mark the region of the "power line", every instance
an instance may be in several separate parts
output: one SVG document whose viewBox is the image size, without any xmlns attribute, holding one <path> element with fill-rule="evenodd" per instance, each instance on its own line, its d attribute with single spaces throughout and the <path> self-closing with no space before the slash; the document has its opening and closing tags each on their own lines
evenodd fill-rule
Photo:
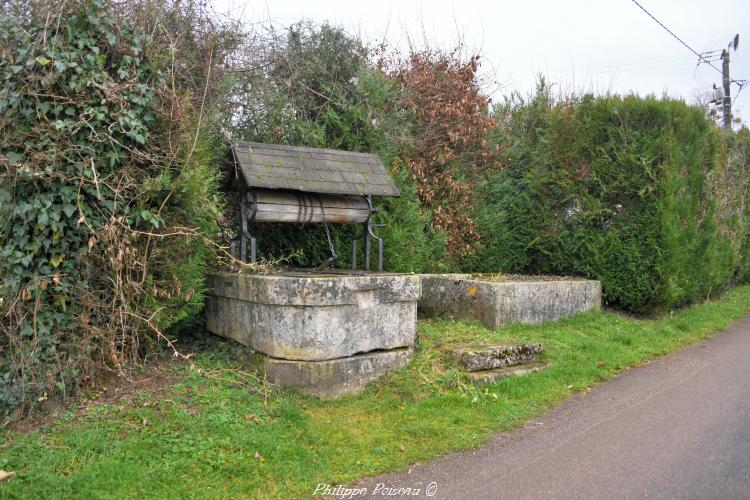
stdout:
<svg viewBox="0 0 750 500">
<path fill-rule="evenodd" d="M 613 75 L 621 73 L 626 74 L 636 71 L 674 67 L 684 67 L 685 62 L 673 62 L 664 64 L 650 64 L 638 66 L 631 66 L 619 67 L 615 66 L 609 67 L 602 66 L 596 67 L 577 66 L 565 67 L 560 67 L 560 69 L 540 69 L 537 71 L 520 73 L 519 76 L 511 78 L 512 81 L 524 81 L 535 80 L 539 74 L 553 78 L 574 77 L 578 76 L 586 78 L 603 75 Z"/>
<path fill-rule="evenodd" d="M 742 91 L 745 87 L 741 85 L 737 93 L 734 98 L 735 104 L 737 100 Z"/>
<path fill-rule="evenodd" d="M 642 10 L 658 24 L 685 47 L 696 55 L 699 59 L 703 61 L 714 69 L 721 74 L 723 72 L 715 66 L 707 59 L 702 55 L 696 51 L 680 38 L 646 9 L 636 0 L 631 0 Z"/>
<path fill-rule="evenodd" d="M 723 75 L 723 71 L 713 65 L 711 61 L 707 59 L 701 54 L 696 51 L 691 47 L 660 21 L 636 0 L 630 0 L 635 4 L 673 37 L 699 58 L 699 60 L 704 62 L 721 74 Z M 730 79 L 730 81 L 742 87 L 747 84 L 747 80 L 742 80 L 738 81 L 734 79 Z"/>
<path fill-rule="evenodd" d="M 624 66 L 641 66 L 646 65 L 680 63 L 685 60 L 691 59 L 691 56 L 684 56 L 675 55 L 671 56 L 665 56 L 634 59 L 625 59 L 594 62 L 560 66 L 556 66 L 545 68 L 545 71 L 550 71 L 555 72 L 582 69 L 587 69 L 604 66 L 606 67 L 615 66 L 619 67 Z"/>
<path fill-rule="evenodd" d="M 567 76 L 571 74 L 579 74 L 587 76 L 591 76 L 604 74 L 625 73 L 647 69 L 655 69 L 680 66 L 685 66 L 685 60 L 690 59 L 691 56 L 674 56 L 669 57 L 622 61 L 603 61 L 586 65 L 582 64 L 569 66 L 541 67 L 535 70 L 520 72 L 512 80 L 529 80 L 536 79 L 539 74 L 546 76 Z"/>
</svg>

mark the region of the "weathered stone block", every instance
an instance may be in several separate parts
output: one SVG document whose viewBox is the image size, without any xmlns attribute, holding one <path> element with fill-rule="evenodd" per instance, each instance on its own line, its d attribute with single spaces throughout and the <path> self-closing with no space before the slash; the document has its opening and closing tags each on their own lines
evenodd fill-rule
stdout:
<svg viewBox="0 0 750 500">
<path fill-rule="evenodd" d="M 413 348 L 401 348 L 388 351 L 373 352 L 336 359 L 321 361 L 296 361 L 273 358 L 259 353 L 254 356 L 254 366 L 264 373 L 267 381 L 272 384 L 283 387 L 294 387 L 305 393 L 327 399 L 335 398 L 348 394 L 356 394 L 362 392 L 368 384 L 389 371 L 401 368 L 407 364 L 413 353 Z"/>
<path fill-rule="evenodd" d="M 513 366 L 490 370 L 475 372 L 470 372 L 468 375 L 471 381 L 478 385 L 492 383 L 511 376 L 522 376 L 531 373 L 537 372 L 548 367 L 548 365 L 544 363 L 532 363 L 524 365 Z"/>
<path fill-rule="evenodd" d="M 447 314 L 459 320 L 480 320 L 489 328 L 498 328 L 509 323 L 537 323 L 559 319 L 601 306 L 601 283 L 595 280 L 559 279 L 535 280 L 532 276 L 527 280 L 501 281 L 484 281 L 480 279 L 473 279 L 467 275 L 422 275 L 422 294 L 419 303 L 419 315 L 425 317 L 439 317 Z"/>
<path fill-rule="evenodd" d="M 420 278 L 415 275 L 318 276 L 268 275 L 252 275 L 236 273 L 216 273 L 208 277 L 207 327 L 210 332 L 234 340 L 272 357 L 291 360 L 318 361 L 347 357 L 359 353 L 413 346 L 416 333 L 417 301 L 421 293 Z"/>
<path fill-rule="evenodd" d="M 526 363 L 536 362 L 544 351 L 540 343 L 524 343 L 522 344 L 478 344 L 457 346 L 450 349 L 454 359 L 465 371 L 473 372 L 485 370 L 491 370 Z"/>
</svg>

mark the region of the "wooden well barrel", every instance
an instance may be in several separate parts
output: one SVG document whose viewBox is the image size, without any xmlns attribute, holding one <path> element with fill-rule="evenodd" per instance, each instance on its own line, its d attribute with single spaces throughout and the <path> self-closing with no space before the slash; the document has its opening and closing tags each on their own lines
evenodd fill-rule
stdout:
<svg viewBox="0 0 750 500">
<path fill-rule="evenodd" d="M 371 209 L 366 199 L 360 196 L 334 195 L 303 192 L 271 190 L 263 189 L 248 189 L 246 204 L 247 221 L 252 222 L 333 223 L 354 224 L 367 222 L 371 215 Z"/>
<path fill-rule="evenodd" d="M 240 192 L 240 230 L 238 236 L 240 261 L 255 263 L 257 256 L 257 241 L 252 232 L 253 224 L 262 222 L 289 223 L 318 223 L 363 224 L 363 235 L 352 240 L 352 269 L 356 269 L 358 241 L 364 244 L 364 270 L 370 271 L 371 240 L 377 241 L 378 271 L 383 269 L 383 240 L 374 233 L 372 196 L 401 196 L 399 191 L 385 166 L 376 154 L 307 147 L 265 144 L 235 140 L 228 136 L 230 147 L 222 162 L 225 173 L 223 185 L 226 190 Z M 329 244 L 330 256 L 321 266 L 330 266 L 337 258 L 327 225 L 325 234 Z"/>
</svg>

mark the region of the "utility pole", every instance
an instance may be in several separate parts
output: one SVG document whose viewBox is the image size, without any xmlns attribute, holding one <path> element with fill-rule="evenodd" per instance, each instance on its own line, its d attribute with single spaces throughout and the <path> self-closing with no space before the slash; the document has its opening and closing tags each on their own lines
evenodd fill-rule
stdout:
<svg viewBox="0 0 750 500">
<path fill-rule="evenodd" d="M 724 90 L 723 105 L 723 125 L 726 130 L 731 129 L 731 123 L 732 119 L 731 110 L 731 97 L 730 93 L 731 91 L 730 84 L 731 82 L 729 74 L 729 68 L 730 58 L 728 49 L 724 49 L 721 56 L 722 62 L 723 90 Z M 735 51 L 737 44 L 735 40 Z"/>
<path fill-rule="evenodd" d="M 722 60 L 722 91 L 718 90 L 714 83 L 714 98 L 710 103 L 722 106 L 722 120 L 723 128 L 727 130 L 731 130 L 732 122 L 732 107 L 731 84 L 734 83 L 738 85 L 740 89 L 747 85 L 747 80 L 733 80 L 730 76 L 730 50 L 738 50 L 739 40 L 739 33 L 730 42 L 727 47 L 721 51 L 721 55 L 717 57 L 718 50 L 705 52 L 701 54 L 698 54 L 699 58 L 698 64 L 705 63 L 709 65 L 718 72 L 718 68 L 711 63 L 719 58 Z"/>
</svg>

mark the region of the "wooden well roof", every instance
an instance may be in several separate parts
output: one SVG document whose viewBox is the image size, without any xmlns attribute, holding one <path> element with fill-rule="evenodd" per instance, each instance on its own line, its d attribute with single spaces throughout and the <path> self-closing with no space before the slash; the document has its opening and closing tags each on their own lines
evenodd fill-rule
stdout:
<svg viewBox="0 0 750 500">
<path fill-rule="evenodd" d="M 359 195 L 401 196 L 391 177 L 377 155 L 373 154 L 327 149 L 266 144 L 240 141 L 232 141 L 232 150 L 234 159 L 246 182 L 249 187 L 336 194 Z"/>
</svg>

